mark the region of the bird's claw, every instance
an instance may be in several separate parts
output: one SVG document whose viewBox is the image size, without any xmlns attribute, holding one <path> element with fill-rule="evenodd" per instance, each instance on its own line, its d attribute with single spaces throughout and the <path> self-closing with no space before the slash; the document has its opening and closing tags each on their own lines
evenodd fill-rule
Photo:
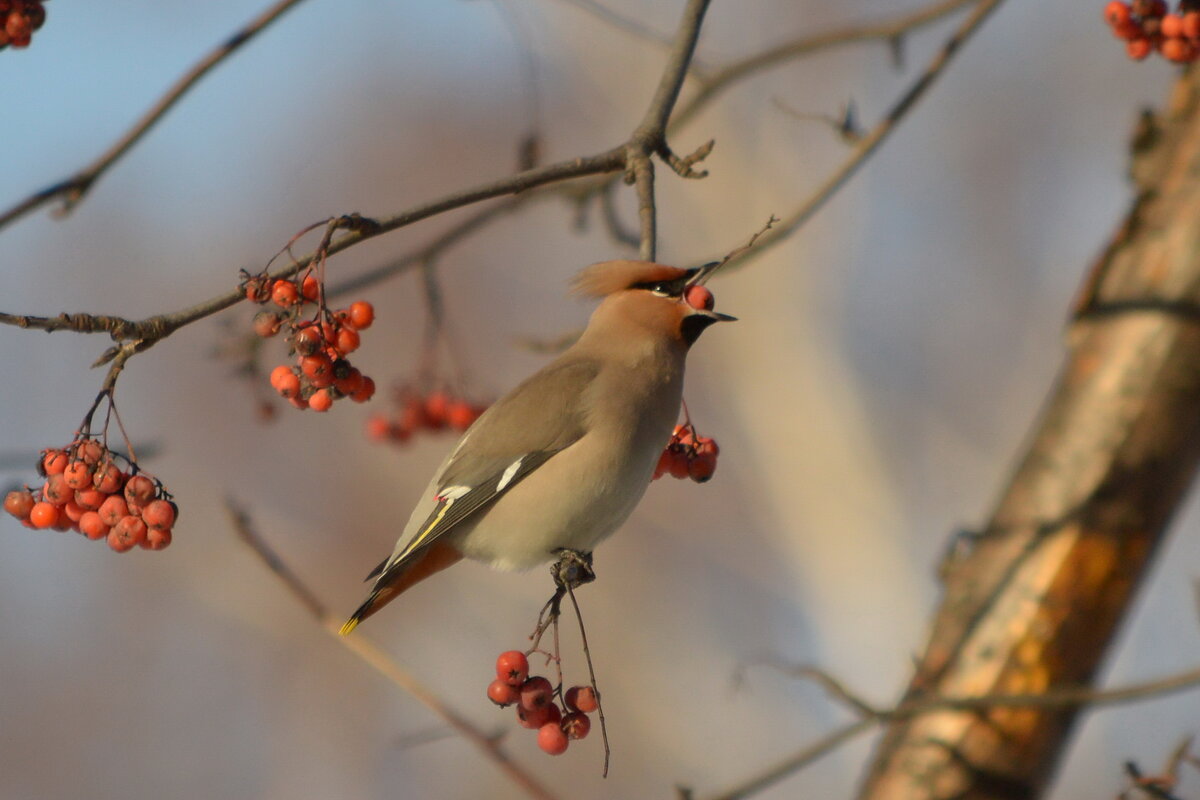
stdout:
<svg viewBox="0 0 1200 800">
<path fill-rule="evenodd" d="M 560 558 L 551 566 L 551 574 L 556 584 L 560 589 L 572 590 L 595 580 L 596 576 L 592 566 L 593 562 L 592 553 L 563 548 L 555 551 Z"/>
</svg>

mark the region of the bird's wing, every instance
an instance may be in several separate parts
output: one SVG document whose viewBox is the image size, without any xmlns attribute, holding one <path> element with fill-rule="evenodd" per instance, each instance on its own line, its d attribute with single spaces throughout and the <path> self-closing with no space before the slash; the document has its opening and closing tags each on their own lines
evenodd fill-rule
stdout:
<svg viewBox="0 0 1200 800">
<path fill-rule="evenodd" d="M 559 452 L 580 439 L 586 430 L 582 396 L 601 368 L 597 361 L 581 359 L 556 362 L 539 371 L 487 410 L 465 434 L 442 465 L 410 519 L 391 556 L 379 565 L 369 578 L 377 576 L 376 589 L 403 572 L 409 560 L 465 520 L 478 513 Z"/>
</svg>

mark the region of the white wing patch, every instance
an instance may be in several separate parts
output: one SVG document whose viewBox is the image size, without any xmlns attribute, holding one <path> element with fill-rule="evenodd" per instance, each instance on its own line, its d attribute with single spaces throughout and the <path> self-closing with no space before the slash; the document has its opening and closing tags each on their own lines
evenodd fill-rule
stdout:
<svg viewBox="0 0 1200 800">
<path fill-rule="evenodd" d="M 465 495 L 470 492 L 472 487 L 461 485 L 447 487 L 437 494 L 434 499 L 439 502 L 446 502 L 455 500 Z"/>
<path fill-rule="evenodd" d="M 498 494 L 503 491 L 512 480 L 520 468 L 525 456 L 523 456 L 508 466 L 502 474 L 495 491 Z"/>
</svg>

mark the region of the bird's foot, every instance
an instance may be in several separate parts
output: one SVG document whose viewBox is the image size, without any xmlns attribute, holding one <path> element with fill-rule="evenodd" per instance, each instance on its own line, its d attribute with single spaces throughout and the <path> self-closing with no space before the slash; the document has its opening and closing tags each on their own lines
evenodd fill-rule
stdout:
<svg viewBox="0 0 1200 800">
<path fill-rule="evenodd" d="M 596 576 L 593 567 L 593 556 L 591 552 L 583 552 L 564 548 L 555 551 L 559 556 L 557 561 L 551 566 L 551 573 L 557 586 L 561 590 L 572 590 L 595 580 Z"/>
</svg>

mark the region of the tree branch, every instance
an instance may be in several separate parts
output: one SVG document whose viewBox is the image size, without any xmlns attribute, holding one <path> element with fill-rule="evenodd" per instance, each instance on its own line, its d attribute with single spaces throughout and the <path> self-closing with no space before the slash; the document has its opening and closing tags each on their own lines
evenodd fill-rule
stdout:
<svg viewBox="0 0 1200 800">
<path fill-rule="evenodd" d="M 226 499 L 226 509 L 235 532 L 282 582 L 302 606 L 332 638 L 392 683 L 409 694 L 440 718 L 473 745 L 529 796 L 541 800 L 554 800 L 555 796 L 506 754 L 495 738 L 487 735 L 451 709 L 429 689 L 366 637 L 362 635 L 347 637 L 340 635 L 341 619 L 329 613 L 317 596 L 264 540 L 254 528 L 248 515 L 231 500 Z"/>
<path fill-rule="evenodd" d="M 215 67 L 302 0 L 279 0 L 226 40 L 185 73 L 143 116 L 137 123 L 96 160 L 79 172 L 33 194 L 0 214 L 0 229 L 23 216 L 58 198 L 62 198 L 64 204 L 57 214 L 61 216 L 67 214 L 83 199 L 94 183 L 143 137 L 196 83 Z"/>
<path fill-rule="evenodd" d="M 873 155 L 939 77 L 965 42 L 1000 4 L 1003 0 L 974 0 L 975 8 L 942 46 L 923 71 L 872 130 L 856 141 L 851 153 L 836 170 L 823 181 L 821 185 L 775 228 L 761 239 L 757 246 L 733 261 L 731 265 L 740 266 L 760 256 L 793 234 L 812 218 L 857 172 L 862 165 Z M 952 2 L 927 10 L 919 18 L 923 23 L 964 5 L 962 2 Z"/>
</svg>

